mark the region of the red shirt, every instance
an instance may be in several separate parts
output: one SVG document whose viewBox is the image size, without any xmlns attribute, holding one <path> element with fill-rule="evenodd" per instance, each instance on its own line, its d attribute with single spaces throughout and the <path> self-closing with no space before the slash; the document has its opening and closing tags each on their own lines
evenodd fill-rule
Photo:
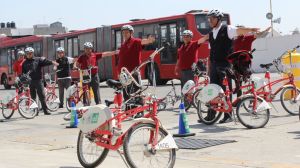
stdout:
<svg viewBox="0 0 300 168">
<path fill-rule="evenodd" d="M 192 64 L 198 60 L 198 48 L 200 45 L 199 46 L 198 41 L 192 41 L 187 44 L 188 45 L 182 44 L 181 46 L 178 50 L 179 69 L 184 70 L 191 69 Z"/>
<path fill-rule="evenodd" d="M 131 37 L 130 39 L 126 41 L 122 44 L 120 49 L 119 56 L 118 70 L 120 71 L 122 67 L 126 67 L 129 71 L 131 71 L 136 67 L 140 65 L 141 61 L 141 54 L 142 48 L 141 39 Z"/>
<path fill-rule="evenodd" d="M 88 56 L 84 54 L 80 56 L 79 57 L 77 61 L 79 64 L 79 68 L 82 69 L 88 69 L 90 65 L 91 66 L 93 67 L 91 71 L 91 74 L 94 75 L 98 73 L 98 67 L 97 63 L 98 59 L 101 59 L 102 57 L 102 53 L 92 53 L 90 54 L 92 55 Z"/>
<path fill-rule="evenodd" d="M 234 42 L 234 51 L 244 50 L 251 51 L 252 42 L 257 38 L 253 35 L 247 35 L 245 36 L 239 36 Z"/>
<path fill-rule="evenodd" d="M 22 60 L 18 60 L 14 62 L 13 67 L 14 72 L 16 72 L 17 76 L 21 75 L 22 73 L 22 65 L 25 59 L 20 59 Z"/>
</svg>

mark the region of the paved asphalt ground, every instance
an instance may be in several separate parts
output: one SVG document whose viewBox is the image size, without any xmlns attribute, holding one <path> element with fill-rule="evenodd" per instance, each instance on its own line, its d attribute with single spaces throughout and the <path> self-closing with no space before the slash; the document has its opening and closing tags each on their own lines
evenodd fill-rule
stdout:
<svg viewBox="0 0 300 168">
<path fill-rule="evenodd" d="M 274 107 L 278 110 L 272 109 L 270 121 L 265 128 L 252 130 L 246 129 L 239 123 L 216 124 L 212 126 L 197 123 L 198 118 L 195 109 L 190 110 L 188 117 L 189 124 L 192 132 L 197 133 L 195 138 L 224 140 L 235 140 L 236 142 L 195 150 L 186 150 L 180 149 L 177 153 L 175 168 L 240 168 L 244 167 L 251 168 L 300 168 L 300 124 L 298 116 L 292 116 L 285 112 L 279 101 L 274 101 Z M 55 112 L 50 116 L 44 116 L 41 112 L 38 117 L 28 120 L 21 118 L 17 112 L 11 119 L 0 122 L 0 168 L 74 168 L 81 167 L 76 154 L 76 143 L 79 129 L 66 129 L 68 122 L 64 121 L 63 117 L 66 113 L 66 109 L 61 109 L 57 112 Z M 178 103 L 175 108 L 168 106 L 166 111 L 159 113 L 159 117 L 165 127 L 172 133 L 178 133 Z M 121 168 L 126 167 L 121 158 L 117 152 L 111 151 L 105 161 L 98 167 L 111 168 Z M 103 84 L 101 87 L 101 99 L 113 99 L 113 90 Z M 157 97 L 162 97 L 171 89 L 170 85 L 156 88 Z M 14 92 L 14 90 L 5 90 L 1 89 L 0 94 L 2 98 L 10 92 Z M 179 91 L 179 84 L 176 89 Z M 0 115 L 0 120 L 4 118 Z M 128 121 L 127 125 L 132 122 Z"/>
</svg>

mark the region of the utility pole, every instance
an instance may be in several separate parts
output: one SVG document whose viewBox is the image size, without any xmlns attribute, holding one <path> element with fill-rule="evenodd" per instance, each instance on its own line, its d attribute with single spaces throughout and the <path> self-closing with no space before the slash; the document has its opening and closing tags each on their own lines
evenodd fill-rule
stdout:
<svg viewBox="0 0 300 168">
<path fill-rule="evenodd" d="M 271 32 L 272 38 L 273 36 L 273 19 L 270 19 L 271 25 L 271 30 L 272 28 Z M 270 13 L 273 14 L 272 9 L 272 0 L 270 0 Z"/>
</svg>

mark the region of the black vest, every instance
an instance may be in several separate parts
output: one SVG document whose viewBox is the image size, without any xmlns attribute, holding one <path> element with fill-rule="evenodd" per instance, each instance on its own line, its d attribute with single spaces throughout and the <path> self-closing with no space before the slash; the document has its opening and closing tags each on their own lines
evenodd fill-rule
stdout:
<svg viewBox="0 0 300 168">
<path fill-rule="evenodd" d="M 70 65 L 67 57 L 62 57 L 64 58 L 59 58 L 55 61 L 60 64 L 59 65 L 57 68 L 58 70 L 62 70 L 58 72 L 57 73 L 57 78 L 62 78 L 69 77 L 70 75 Z"/>
<path fill-rule="evenodd" d="M 217 35 L 216 39 L 213 38 L 213 32 L 210 32 L 209 35 L 209 41 L 211 49 L 210 50 L 210 58 L 212 62 L 221 63 L 228 63 L 228 61 L 226 59 L 227 56 L 233 52 L 233 40 L 228 38 L 227 25 L 222 25 Z"/>
</svg>

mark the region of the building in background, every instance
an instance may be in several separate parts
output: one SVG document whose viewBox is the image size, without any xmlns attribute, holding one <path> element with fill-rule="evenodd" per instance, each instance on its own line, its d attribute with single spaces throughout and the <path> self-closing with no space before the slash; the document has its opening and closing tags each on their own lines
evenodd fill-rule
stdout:
<svg viewBox="0 0 300 168">
<path fill-rule="evenodd" d="M 6 36 L 13 37 L 21 37 L 33 35 L 43 35 L 60 34 L 65 33 L 67 32 L 67 28 L 63 26 L 61 22 L 56 22 L 49 24 L 51 25 L 45 24 L 39 24 L 35 25 L 31 28 L 19 28 L 17 27 L 15 22 L 11 22 L 3 23 L 4 22 L 0 23 L 0 34 L 5 34 Z"/>
</svg>

